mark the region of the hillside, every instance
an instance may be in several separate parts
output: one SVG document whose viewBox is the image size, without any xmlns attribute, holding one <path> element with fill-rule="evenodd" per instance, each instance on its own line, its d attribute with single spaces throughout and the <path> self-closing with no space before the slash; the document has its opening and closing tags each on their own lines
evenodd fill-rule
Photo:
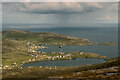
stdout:
<svg viewBox="0 0 120 80">
<path fill-rule="evenodd" d="M 24 68 L 21 66 L 25 63 L 40 61 L 57 60 L 68 60 L 78 58 L 104 58 L 107 56 L 102 56 L 98 54 L 90 53 L 86 53 L 74 52 L 66 54 L 52 53 L 54 54 L 41 53 L 35 52 L 38 53 L 38 57 L 30 55 L 34 52 L 30 52 L 45 47 L 41 45 L 43 44 L 54 45 L 81 45 L 96 44 L 92 42 L 91 42 L 86 39 L 82 39 L 68 36 L 63 35 L 54 33 L 49 33 L 45 32 L 39 33 L 30 32 L 18 30 L 11 30 L 7 31 L 4 31 L 2 34 L 2 64 L 0 67 L 0 68 L 2 67 L 3 74 L 2 72 L 3 79 L 4 78 L 12 78 L 35 78 L 58 78 L 60 77 L 67 78 L 81 77 L 81 79 L 89 79 L 89 78 L 93 79 L 98 77 L 99 76 L 102 78 L 105 76 L 105 78 L 112 77 L 108 75 L 105 74 L 109 73 L 113 73 L 112 72 L 117 73 L 116 69 L 114 70 L 112 69 L 112 71 L 110 69 L 114 68 L 114 66 L 117 66 L 118 60 L 114 59 L 106 60 L 107 62 L 105 63 L 89 65 L 85 65 L 77 67 L 45 67 L 45 68 L 41 66 L 39 67 L 30 67 Z M 112 76 L 113 80 L 119 78 L 116 74 Z M 97 72 L 101 71 L 102 69 L 102 73 L 96 73 L 97 70 Z M 90 70 L 93 70 L 94 72 L 95 73 L 91 73 Z M 91 75 L 89 75 L 85 73 L 89 73 Z M 65 57 L 60 57 L 60 56 L 64 56 Z M 77 73 L 82 73 L 82 75 L 80 74 Z M 102 76 L 99 75 L 104 75 Z M 107 68 L 107 72 L 106 70 Z"/>
</svg>

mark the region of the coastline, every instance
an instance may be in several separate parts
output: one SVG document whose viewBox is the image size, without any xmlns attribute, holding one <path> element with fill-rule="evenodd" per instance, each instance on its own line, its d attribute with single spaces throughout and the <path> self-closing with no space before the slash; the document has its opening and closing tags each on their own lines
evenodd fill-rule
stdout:
<svg viewBox="0 0 120 80">
<path fill-rule="evenodd" d="M 47 49 L 47 47 L 44 46 L 42 46 L 42 44 L 40 44 L 41 42 L 37 42 L 39 40 L 39 37 L 37 38 L 37 36 L 39 36 L 39 35 L 41 36 L 42 35 L 43 36 L 44 35 L 43 39 L 45 37 L 46 40 L 48 38 L 49 39 L 49 38 L 52 39 L 54 41 L 54 39 L 56 39 L 56 36 L 58 36 L 57 38 L 61 39 L 60 41 L 64 42 L 64 39 L 67 39 L 68 40 L 67 42 L 65 41 L 65 43 L 68 43 L 63 45 L 72 45 L 73 44 L 73 45 L 76 45 L 77 42 L 80 42 L 78 40 L 82 40 L 83 41 L 81 45 L 81 47 L 82 45 L 92 45 L 93 44 L 98 45 L 89 41 L 88 41 L 88 39 L 79 39 L 79 38 L 72 38 L 67 36 L 62 36 L 60 34 L 56 34 L 56 33 L 50 33 L 48 34 L 48 33 L 30 33 L 30 32 L 19 31 L 19 30 L 6 31 L 6 32 L 3 32 L 3 34 L 2 34 L 4 37 L 3 37 L 3 46 L 2 49 L 3 49 L 3 58 L 2 57 L 3 65 L 1 65 L 2 69 L 6 70 L 5 69 L 14 69 L 17 68 L 17 69 L 22 69 L 23 67 L 21 66 L 26 63 L 37 62 L 37 61 L 49 61 L 49 60 L 71 60 L 75 58 L 101 58 L 104 59 L 106 56 L 102 56 L 95 53 L 86 53 L 84 52 L 84 53 L 81 53 L 81 52 L 73 52 L 68 54 L 58 54 L 58 53 L 55 53 L 55 54 L 50 54 L 49 55 L 43 52 L 42 53 L 38 51 L 36 51 L 37 49 L 43 49 L 43 48 L 46 48 Z M 71 39 L 72 39 L 73 42 L 74 42 L 74 44 L 73 43 L 72 44 L 69 42 L 70 44 L 68 44 L 69 38 L 71 42 Z M 29 36 L 30 37 L 30 39 L 28 37 L 27 40 L 26 39 L 25 37 L 22 37 L 24 34 L 26 37 Z M 33 53 L 35 53 L 35 55 L 36 55 L 36 53 L 39 54 L 38 56 L 32 56 Z M 55 45 L 59 45 L 59 46 L 63 44 L 58 44 L 56 42 L 54 42 Z M 53 43 L 50 42 L 50 43 L 48 44 L 47 42 L 47 45 L 49 45 L 49 44 L 53 45 Z M 34 36 L 32 36 L 33 37 L 33 39 L 31 38 L 31 35 L 36 35 L 35 37 Z M 46 36 L 45 35 L 50 36 L 50 37 L 48 37 L 46 38 Z M 11 37 L 11 35 L 16 35 L 16 36 L 13 36 Z M 4 36 L 4 34 L 8 34 Z M 77 41 L 76 43 L 75 41 Z M 22 33 L 22 36 L 21 36 Z M 18 36 L 16 37 L 16 36 Z M 51 37 L 51 36 L 53 36 Z M 29 41 L 29 40 L 31 40 Z M 8 44 L 10 44 L 8 45 Z M 71 54 L 73 54 L 71 55 Z M 35 39 L 36 38 L 36 39 Z M 41 38 L 40 38 L 41 39 Z M 38 40 L 37 40 L 38 39 Z M 58 40 L 58 39 L 57 39 Z M 37 40 L 37 41 L 36 41 Z M 46 42 L 46 41 L 45 41 Z M 44 44 L 44 43 L 43 43 Z M 79 44 L 78 44 L 79 45 Z M 53 56 L 54 55 L 54 56 Z M 13 57 L 14 56 L 14 57 Z M 65 56 L 65 57 L 64 57 Z"/>
<path fill-rule="evenodd" d="M 79 40 L 83 41 L 82 44 L 77 44 L 78 45 L 91 45 L 93 44 L 98 45 L 97 43 L 93 42 L 91 42 L 87 39 L 81 39 L 67 36 L 54 33 L 39 33 L 27 32 L 19 30 L 11 30 L 7 31 L 4 31 L 2 35 L 7 34 L 6 37 L 3 37 L 3 53 L 4 51 L 3 58 L 4 59 L 3 62 L 3 63 L 7 63 L 9 59 L 9 63 L 10 64 L 2 64 L 4 65 L 8 65 L 6 66 L 11 65 L 12 67 L 15 62 L 17 65 L 21 65 L 25 63 L 32 62 L 40 61 L 49 60 L 71 60 L 78 57 L 79 58 L 104 58 L 107 56 L 102 56 L 98 55 L 95 53 L 86 53 L 84 52 L 83 54 L 79 52 L 75 52 L 75 54 L 71 56 L 70 54 L 72 53 L 67 54 L 69 55 L 70 55 L 70 56 L 64 57 L 62 57 L 66 55 L 66 54 L 63 55 L 55 53 L 56 56 L 57 56 L 59 56 L 54 59 L 51 59 L 55 57 L 55 56 L 49 55 L 45 54 L 47 53 L 36 51 L 38 49 L 48 48 L 44 46 L 42 46 L 41 42 L 36 42 L 34 41 L 40 38 L 36 36 L 42 36 L 42 37 L 44 36 L 46 40 L 48 38 L 53 39 L 51 38 L 56 39 L 56 35 L 58 39 L 59 38 L 64 42 L 62 39 L 66 39 L 71 40 L 71 38 L 74 42 L 74 40 L 78 42 L 77 40 Z M 8 60 L 5 55 L 5 58 L 4 58 L 4 54 L 6 53 L 10 53 L 13 54 L 13 52 L 16 56 L 18 56 L 16 55 L 21 56 L 19 61 L 19 58 L 15 58 L 15 60 L 12 60 L 10 63 L 9 57 L 10 57 L 10 56 L 7 56 L 8 58 Z M 29 41 L 29 37 L 27 41 L 25 37 L 21 37 L 24 35 L 29 36 L 30 36 L 30 40 L 32 39 L 31 36 L 32 35 L 36 35 L 35 37 L 33 36 L 33 40 L 31 41 Z M 38 60 L 37 57 L 39 56 L 32 56 L 31 57 L 32 53 L 36 53 L 42 56 L 41 58 L 40 56 Z M 65 45 L 76 45 L 76 43 L 75 41 L 74 44 L 68 44 L 68 41 L 67 44 L 64 44 Z M 54 45 L 64 45 L 62 44 L 59 44 L 55 42 L 54 41 Z M 12 34 L 13 36 L 13 34 L 18 36 L 20 37 L 15 38 L 16 36 L 11 37 Z M 49 44 L 47 42 L 47 46 L 48 44 L 53 45 L 53 43 L 49 43 Z M 91 56 L 87 56 L 88 54 L 91 55 L 93 55 L 93 57 Z M 46 35 L 51 37 L 47 37 L 46 39 Z M 18 54 L 22 54 L 23 55 L 18 55 Z M 11 54 L 11 56 L 11 57 L 13 56 Z M 10 47 L 13 46 L 15 47 Z M 18 53 L 21 52 L 23 53 Z M 22 61 L 21 59 L 22 56 Z M 22 33 L 22 36 L 21 35 Z M 25 41 L 24 39 L 25 38 Z M 35 38 L 37 39 L 34 39 Z M 82 56 L 83 55 L 85 56 Z M 94 56 L 95 55 L 97 56 Z"/>
</svg>

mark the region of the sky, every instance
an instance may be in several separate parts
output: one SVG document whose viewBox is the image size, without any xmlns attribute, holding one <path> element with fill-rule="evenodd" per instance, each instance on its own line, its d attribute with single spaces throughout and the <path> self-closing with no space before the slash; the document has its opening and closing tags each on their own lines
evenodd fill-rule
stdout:
<svg viewBox="0 0 120 80">
<path fill-rule="evenodd" d="M 116 2 L 22 2 L 24 3 L 16 2 L 3 2 L 2 5 L 2 23 L 5 24 L 42 24 L 40 25 L 46 24 L 57 25 L 66 26 L 64 25 L 71 26 L 95 26 L 107 24 L 117 24 L 118 22 L 118 3 Z M 1 11 L 1 7 L 0 9 Z"/>
</svg>

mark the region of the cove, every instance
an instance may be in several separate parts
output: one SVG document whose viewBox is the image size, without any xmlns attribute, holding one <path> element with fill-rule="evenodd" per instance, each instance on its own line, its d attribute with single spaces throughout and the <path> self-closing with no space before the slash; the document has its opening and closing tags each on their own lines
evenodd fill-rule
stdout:
<svg viewBox="0 0 120 80">
<path fill-rule="evenodd" d="M 77 58 L 73 60 L 63 60 L 49 61 L 42 61 L 31 63 L 27 63 L 23 64 L 23 67 L 27 67 L 31 66 L 36 67 L 43 66 L 44 67 L 48 67 L 52 66 L 61 67 L 74 66 L 78 66 L 91 64 L 102 63 L 106 62 L 104 60 L 104 59 L 88 58 Z"/>
<path fill-rule="evenodd" d="M 83 51 L 84 52 L 93 53 L 100 54 L 102 56 L 107 56 L 107 58 L 116 57 L 118 56 L 118 45 L 65 45 L 61 48 L 58 47 L 60 46 L 54 45 L 42 45 L 48 47 L 47 49 L 39 49 L 36 51 L 41 51 L 47 53 L 54 52 L 58 53 L 61 52 L 65 53 L 74 52 L 78 52 Z"/>
<path fill-rule="evenodd" d="M 66 45 L 61 48 L 58 47 L 60 46 L 52 45 L 42 45 L 48 47 L 47 49 L 39 49 L 36 51 L 41 51 L 45 52 L 49 54 L 49 52 L 62 52 L 66 53 L 73 52 L 81 52 L 79 51 L 88 52 L 95 53 L 99 54 L 103 56 L 107 56 L 107 58 L 115 57 L 118 56 L 118 45 L 81 45 L 83 46 L 77 45 Z M 41 66 L 45 67 L 54 66 L 58 66 L 62 67 L 69 66 L 78 66 L 92 64 L 103 63 L 105 62 L 104 59 L 90 58 L 77 58 L 73 60 L 64 60 L 48 61 L 42 61 L 31 63 L 27 63 L 23 64 L 23 67 L 27 67 L 32 66 L 37 67 Z"/>
</svg>

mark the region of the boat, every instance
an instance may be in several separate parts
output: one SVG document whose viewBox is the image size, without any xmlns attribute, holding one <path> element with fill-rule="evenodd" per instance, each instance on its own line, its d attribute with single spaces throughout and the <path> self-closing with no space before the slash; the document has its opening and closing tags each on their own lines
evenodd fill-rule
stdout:
<svg viewBox="0 0 120 80">
<path fill-rule="evenodd" d="M 62 46 L 59 46 L 59 48 L 62 48 Z"/>
</svg>

